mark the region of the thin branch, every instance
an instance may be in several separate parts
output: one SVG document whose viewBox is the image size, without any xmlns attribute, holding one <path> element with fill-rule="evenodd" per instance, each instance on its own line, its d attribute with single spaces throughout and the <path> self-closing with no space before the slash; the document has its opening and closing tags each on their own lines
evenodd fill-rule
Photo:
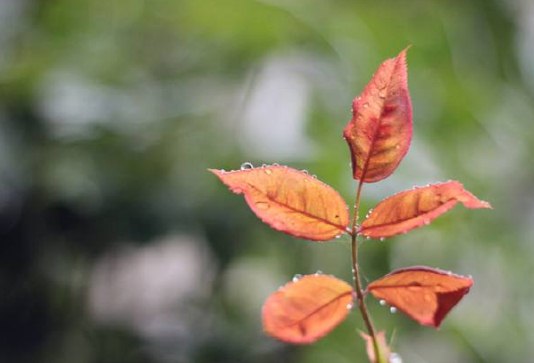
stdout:
<svg viewBox="0 0 534 363">
<path fill-rule="evenodd" d="M 375 356 L 378 362 L 380 362 L 380 355 L 378 343 L 374 326 L 364 300 L 365 296 L 361 282 L 358 260 L 358 236 L 357 231 L 358 227 L 360 202 L 363 183 L 360 179 L 358 184 L 353 214 L 353 219 L 351 229 L 352 263 L 353 280 L 358 302 L 359 309 L 369 334 L 372 339 Z"/>
</svg>

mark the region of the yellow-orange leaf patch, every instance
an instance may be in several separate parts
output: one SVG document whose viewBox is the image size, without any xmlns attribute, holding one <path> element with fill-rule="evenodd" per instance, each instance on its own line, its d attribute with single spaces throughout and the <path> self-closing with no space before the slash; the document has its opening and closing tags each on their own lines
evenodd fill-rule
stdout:
<svg viewBox="0 0 534 363">
<path fill-rule="evenodd" d="M 395 58 L 389 59 L 382 63 L 360 96 L 353 100 L 353 116 L 345 128 L 343 134 L 350 148 L 354 178 L 368 183 L 380 181 L 392 174 L 409 149 L 412 135 L 412 108 L 407 81 L 406 48 Z"/>
<path fill-rule="evenodd" d="M 426 326 L 439 327 L 442 321 L 449 312 L 468 292 L 473 283 L 471 278 L 454 274 L 446 271 L 420 266 L 397 270 L 369 284 L 367 289 L 375 298 L 384 300 L 390 305 L 395 307 L 419 323 Z"/>
<path fill-rule="evenodd" d="M 314 274 L 316 275 L 306 275 L 287 284 L 271 295 L 264 304 L 262 314 L 264 331 L 277 339 L 290 343 L 303 344 L 311 343 L 324 336 L 345 319 L 352 307 L 353 299 L 353 289 L 348 283 L 328 275 Z"/>
<path fill-rule="evenodd" d="M 413 189 L 401 192 L 382 201 L 372 210 L 362 224 L 359 230 L 360 234 L 370 238 L 383 238 L 405 233 L 413 229 L 427 224 L 452 208 L 459 202 L 468 208 L 474 209 L 481 208 L 491 208 L 490 204 L 477 198 L 465 189 L 462 184 L 456 181 L 450 181 L 422 187 L 417 187 Z"/>
<path fill-rule="evenodd" d="M 317 241 L 326 241 L 346 232 L 349 221 L 348 207 L 343 199 L 334 189 L 304 172 L 284 166 L 266 166 L 257 168 L 233 171 L 210 170 L 235 193 L 244 194 L 246 202 L 255 214 L 264 222 L 273 228 L 296 237 Z"/>
</svg>

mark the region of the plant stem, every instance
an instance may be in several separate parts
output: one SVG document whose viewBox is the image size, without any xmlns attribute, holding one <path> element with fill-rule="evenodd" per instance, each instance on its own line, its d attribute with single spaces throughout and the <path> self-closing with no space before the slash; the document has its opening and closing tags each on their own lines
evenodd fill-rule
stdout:
<svg viewBox="0 0 534 363">
<path fill-rule="evenodd" d="M 359 217 L 359 211 L 361 194 L 363 183 L 360 179 L 358 184 L 354 206 L 352 226 L 351 227 L 352 264 L 353 280 L 359 307 L 363 319 L 370 337 L 372 340 L 376 363 L 381 363 L 381 358 L 378 343 L 374 326 L 364 300 L 365 296 L 362 287 L 359 269 L 358 258 L 358 236 L 357 232 Z"/>
</svg>

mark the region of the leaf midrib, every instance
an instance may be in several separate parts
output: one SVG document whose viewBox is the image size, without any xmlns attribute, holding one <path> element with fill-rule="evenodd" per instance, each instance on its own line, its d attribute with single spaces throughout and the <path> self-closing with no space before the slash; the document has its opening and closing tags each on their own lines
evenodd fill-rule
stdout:
<svg viewBox="0 0 534 363">
<path fill-rule="evenodd" d="M 279 201 L 269 196 L 269 194 L 262 191 L 252 184 L 247 183 L 251 189 L 253 189 L 260 194 L 265 196 L 268 200 L 278 205 L 290 210 L 304 215 L 309 218 L 317 220 L 323 223 L 334 227 L 342 232 L 346 232 L 346 226 L 341 225 L 339 224 L 333 223 L 326 219 L 310 213 L 304 210 L 298 209 L 288 204 Z"/>
</svg>

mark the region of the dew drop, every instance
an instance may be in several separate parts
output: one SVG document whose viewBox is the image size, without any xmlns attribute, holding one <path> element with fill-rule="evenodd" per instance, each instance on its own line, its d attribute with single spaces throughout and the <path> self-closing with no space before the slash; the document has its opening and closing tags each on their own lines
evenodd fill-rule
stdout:
<svg viewBox="0 0 534 363">
<path fill-rule="evenodd" d="M 350 310 L 353 308 L 353 304 L 351 303 L 350 303 L 346 305 L 346 307 L 349 311 Z"/>
<path fill-rule="evenodd" d="M 300 171 L 303 172 L 303 173 L 308 175 L 310 173 L 306 170 L 304 169 Z"/>
<path fill-rule="evenodd" d="M 221 172 L 225 173 L 227 171 L 224 169 L 220 169 L 220 173 Z"/>
<path fill-rule="evenodd" d="M 452 271 L 448 271 L 447 274 L 449 276 L 451 276 L 453 274 Z"/>
<path fill-rule="evenodd" d="M 324 273 L 320 270 L 317 270 L 315 273 L 315 275 L 321 275 Z"/>
<path fill-rule="evenodd" d="M 297 274 L 293 276 L 292 281 L 294 282 L 298 282 L 302 277 L 302 275 L 301 274 Z"/>
<path fill-rule="evenodd" d="M 241 163 L 240 170 L 244 170 L 253 169 L 254 167 L 252 163 L 248 162 L 244 162 L 242 165 Z"/>
<path fill-rule="evenodd" d="M 385 306 L 386 305 L 386 301 L 382 299 L 380 301 L 379 299 L 379 303 L 381 306 Z"/>
<path fill-rule="evenodd" d="M 385 237 L 380 237 L 380 239 L 378 239 L 382 242 L 385 241 Z"/>
<path fill-rule="evenodd" d="M 390 310 L 389 308 L 391 314 L 395 314 L 397 312 L 397 308 L 392 306 L 391 308 L 390 306 Z"/>
<path fill-rule="evenodd" d="M 391 352 L 389 358 L 389 363 L 403 363 L 402 359 L 400 355 L 394 352 Z"/>
<path fill-rule="evenodd" d="M 317 179 L 317 175 L 313 174 L 312 177 L 312 178 Z"/>
<path fill-rule="evenodd" d="M 264 168 L 268 166 L 268 165 L 264 163 L 264 165 L 263 163 L 261 167 Z"/>
<path fill-rule="evenodd" d="M 277 163 L 273 163 L 272 166 L 279 166 L 279 164 Z"/>
</svg>

